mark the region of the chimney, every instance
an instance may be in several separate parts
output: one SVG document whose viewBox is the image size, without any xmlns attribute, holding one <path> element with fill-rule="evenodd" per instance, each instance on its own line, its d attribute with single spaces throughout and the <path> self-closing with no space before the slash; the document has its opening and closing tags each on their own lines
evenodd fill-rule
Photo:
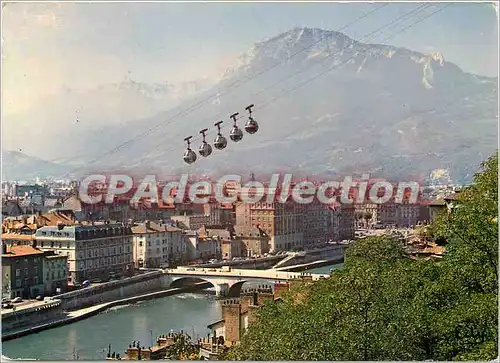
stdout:
<svg viewBox="0 0 500 363">
<path fill-rule="evenodd" d="M 2 243 L 2 254 L 7 254 L 7 245 L 4 243 Z"/>
</svg>

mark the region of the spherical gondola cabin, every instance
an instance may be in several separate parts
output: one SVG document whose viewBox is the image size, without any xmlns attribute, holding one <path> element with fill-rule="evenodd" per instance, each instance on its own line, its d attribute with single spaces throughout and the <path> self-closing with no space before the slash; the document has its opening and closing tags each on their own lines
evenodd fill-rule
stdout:
<svg viewBox="0 0 500 363">
<path fill-rule="evenodd" d="M 197 157 L 195 152 L 190 148 L 190 139 L 193 137 L 191 136 L 184 139 L 187 143 L 187 149 L 184 154 L 183 159 L 187 164 L 192 164 L 196 161 Z"/>
<path fill-rule="evenodd" d="M 200 145 L 199 150 L 200 155 L 204 157 L 208 157 L 212 152 L 212 148 L 211 145 L 206 142 L 206 131 L 209 129 L 204 129 L 199 132 L 203 135 L 203 143 Z"/>
<path fill-rule="evenodd" d="M 248 106 L 247 105 L 246 109 L 249 113 L 249 118 L 245 125 L 245 131 L 250 134 L 254 134 L 258 131 L 259 127 L 259 126 L 257 122 L 252 116 L 252 113 L 251 108 L 255 106 L 253 104 Z"/>
<path fill-rule="evenodd" d="M 227 145 L 227 140 L 221 133 L 221 126 L 220 126 L 223 122 L 224 121 L 220 121 L 214 124 L 218 129 L 218 134 L 214 141 L 214 147 L 219 150 L 223 150 Z"/>
<path fill-rule="evenodd" d="M 187 164 L 191 164 L 195 162 L 197 158 L 196 154 L 193 150 L 189 149 L 184 153 L 183 159 Z"/>
<path fill-rule="evenodd" d="M 231 130 L 230 134 L 230 138 L 233 142 L 237 142 L 241 141 L 243 137 L 243 133 L 241 129 L 239 129 L 236 123 L 236 116 L 240 113 L 236 113 L 230 116 L 233 119 L 234 123 L 233 129 Z"/>
</svg>

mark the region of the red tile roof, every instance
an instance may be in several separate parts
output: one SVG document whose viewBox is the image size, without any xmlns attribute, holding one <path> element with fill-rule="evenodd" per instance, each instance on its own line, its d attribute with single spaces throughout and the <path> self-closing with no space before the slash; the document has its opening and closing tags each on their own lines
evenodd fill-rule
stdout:
<svg viewBox="0 0 500 363">
<path fill-rule="evenodd" d="M 7 248 L 7 254 L 2 254 L 2 258 L 16 257 L 25 256 L 36 255 L 40 255 L 44 254 L 44 252 L 31 246 L 23 245 L 19 245 L 21 246 L 12 246 Z"/>
<path fill-rule="evenodd" d="M 34 234 L 30 235 L 31 234 L 26 234 L 8 233 L 4 233 L 1 238 L 3 239 L 1 240 L 9 240 L 7 239 L 16 240 L 34 240 Z"/>
</svg>

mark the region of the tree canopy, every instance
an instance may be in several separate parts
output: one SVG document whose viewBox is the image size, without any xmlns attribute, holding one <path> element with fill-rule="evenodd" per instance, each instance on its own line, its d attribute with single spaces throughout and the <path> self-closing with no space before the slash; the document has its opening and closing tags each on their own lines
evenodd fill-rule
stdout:
<svg viewBox="0 0 500 363">
<path fill-rule="evenodd" d="M 497 357 L 498 341 L 497 317 L 498 281 L 498 153 L 482 164 L 482 171 L 475 176 L 473 185 L 463 190 L 450 213 L 445 213 L 432 227 L 433 233 L 448 240 L 445 256 L 438 262 L 423 259 L 414 261 L 407 257 L 402 243 L 389 237 L 377 237 L 358 240 L 347 249 L 343 268 L 334 271 L 331 278 L 294 286 L 283 298 L 281 302 L 268 303 L 259 310 L 256 322 L 249 327 L 240 344 L 230 350 L 224 358 L 234 360 L 489 360 Z"/>
</svg>

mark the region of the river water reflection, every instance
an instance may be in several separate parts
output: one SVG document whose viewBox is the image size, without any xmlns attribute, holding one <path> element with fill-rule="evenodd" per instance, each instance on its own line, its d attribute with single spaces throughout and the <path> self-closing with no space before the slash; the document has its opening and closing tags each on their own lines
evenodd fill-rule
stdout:
<svg viewBox="0 0 500 363">
<path fill-rule="evenodd" d="M 182 294 L 114 308 L 85 320 L 75 323 L 2 343 L 2 354 L 10 358 L 38 359 L 43 360 L 101 360 L 105 358 L 109 343 L 113 350 L 122 355 L 128 346 L 133 340 L 140 341 L 142 345 L 147 346 L 151 345 L 151 340 L 158 335 L 168 333 L 171 329 L 175 331 L 183 330 L 196 337 L 204 336 L 209 332 L 207 325 L 221 318 L 221 308 L 219 302 L 203 294 Z M 341 265 L 334 265 L 308 270 L 309 273 L 325 273 Z"/>
</svg>

